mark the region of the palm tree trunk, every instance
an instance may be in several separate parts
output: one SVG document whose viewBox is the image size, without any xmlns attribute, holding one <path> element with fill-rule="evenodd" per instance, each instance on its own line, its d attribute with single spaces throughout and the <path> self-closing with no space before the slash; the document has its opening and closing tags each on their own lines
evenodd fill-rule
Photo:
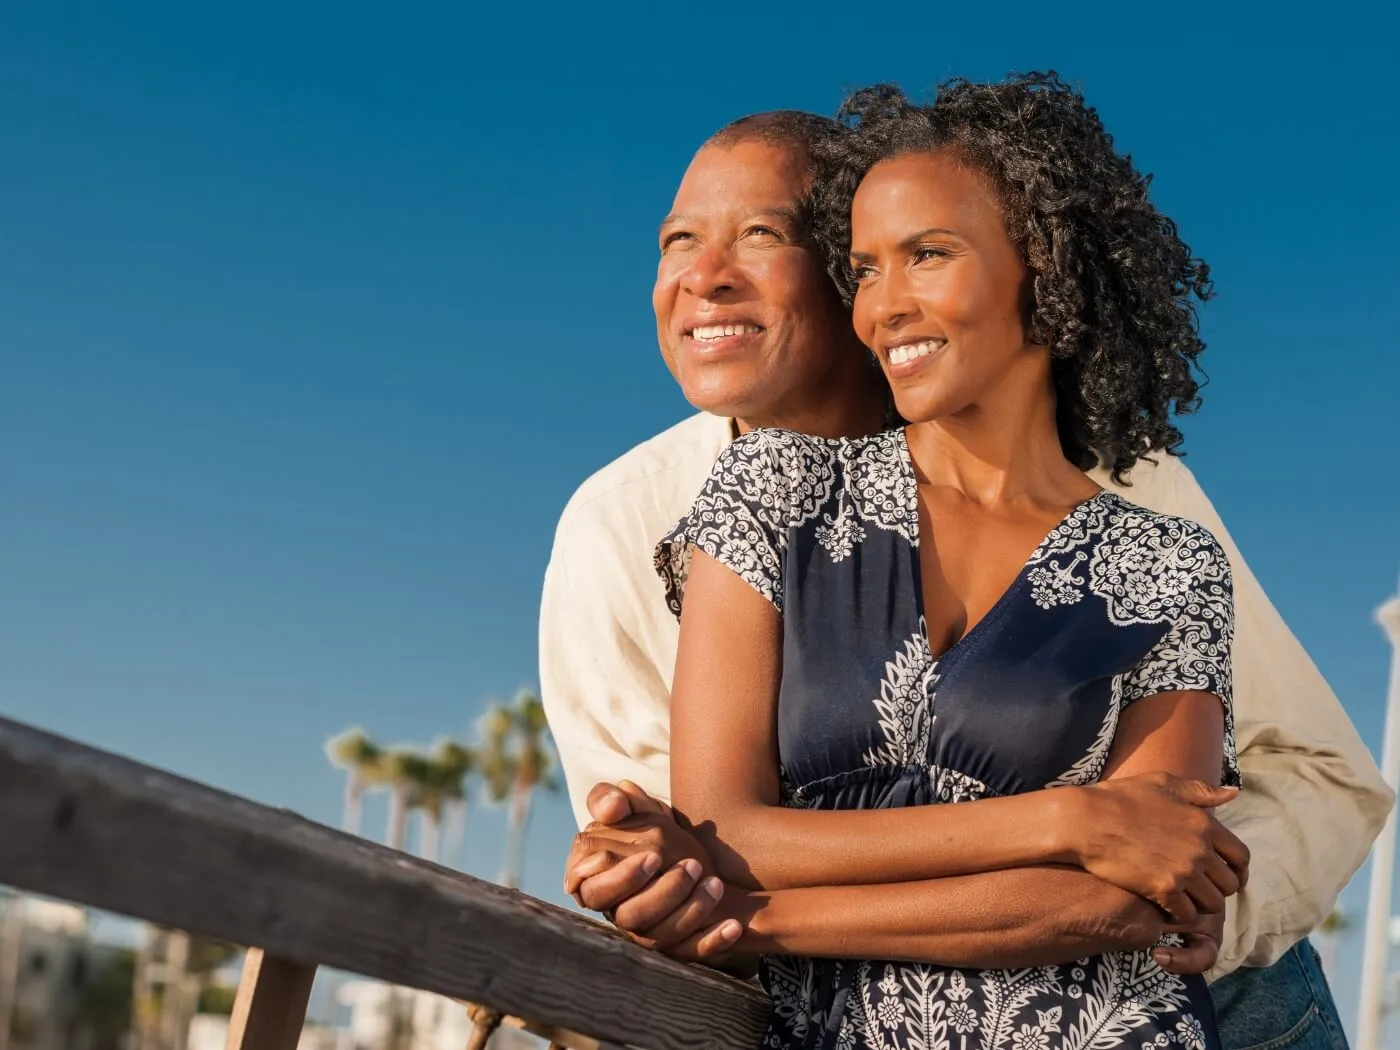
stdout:
<svg viewBox="0 0 1400 1050">
<path fill-rule="evenodd" d="M 468 812 L 468 803 L 464 799 L 451 802 L 447 812 L 442 863 L 454 868 L 460 868 L 462 861 L 462 849 L 464 844 Z"/>
<path fill-rule="evenodd" d="M 424 859 L 434 862 L 438 862 L 439 845 L 441 837 L 441 820 L 430 813 L 424 812 L 422 818 L 419 848 L 419 855 Z"/>
<path fill-rule="evenodd" d="M 357 773 L 351 772 L 347 777 L 345 792 L 342 827 L 349 834 L 359 836 L 361 832 L 364 788 L 364 781 Z"/>
<path fill-rule="evenodd" d="M 392 789 L 385 844 L 396 850 L 403 850 L 406 832 L 408 805 L 408 795 L 404 788 L 396 786 Z"/>
<path fill-rule="evenodd" d="M 523 874 L 524 847 L 533 791 L 529 786 L 518 786 L 512 795 L 509 815 L 504 867 L 500 881 L 507 888 L 518 888 Z"/>
<path fill-rule="evenodd" d="M 9 1050 L 16 1001 L 25 919 L 24 898 L 17 892 L 10 896 L 6 905 L 3 922 L 0 926 L 0 1050 Z"/>
</svg>

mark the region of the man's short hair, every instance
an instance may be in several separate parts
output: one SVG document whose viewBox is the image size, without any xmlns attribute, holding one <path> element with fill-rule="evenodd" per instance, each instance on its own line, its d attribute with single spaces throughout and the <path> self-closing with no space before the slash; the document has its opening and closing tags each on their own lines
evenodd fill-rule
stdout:
<svg viewBox="0 0 1400 1050">
<path fill-rule="evenodd" d="M 774 110 L 744 116 L 726 125 L 710 137 L 702 148 L 710 147 L 729 148 L 744 142 L 759 141 L 772 145 L 800 151 L 810 168 L 815 166 L 815 154 L 820 144 L 831 140 L 845 133 L 847 129 L 837 121 L 817 114 L 794 110 Z"/>
</svg>

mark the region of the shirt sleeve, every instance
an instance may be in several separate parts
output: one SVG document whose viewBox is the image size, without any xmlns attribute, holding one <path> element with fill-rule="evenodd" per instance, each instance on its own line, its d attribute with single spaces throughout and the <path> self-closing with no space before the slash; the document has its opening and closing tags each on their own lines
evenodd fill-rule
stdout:
<svg viewBox="0 0 1400 1050">
<path fill-rule="evenodd" d="M 1174 599 L 1175 611 L 1162 638 L 1124 679 L 1122 701 L 1125 706 L 1144 697 L 1166 692 L 1187 691 L 1210 693 L 1219 697 L 1224 711 L 1225 727 L 1222 784 L 1239 786 L 1240 778 L 1234 734 L 1232 652 L 1234 629 L 1233 585 L 1229 561 L 1222 547 L 1205 528 L 1184 519 L 1169 518 L 1162 520 L 1172 552 L 1167 564 L 1159 569 L 1154 586 Z"/>
<path fill-rule="evenodd" d="M 1214 980 L 1242 966 L 1268 966 L 1327 917 L 1341 891 L 1363 863 L 1392 806 L 1393 794 L 1331 688 L 1264 592 L 1199 483 L 1181 461 L 1166 456 L 1156 468 L 1140 464 L 1127 497 L 1154 509 L 1186 517 L 1207 527 L 1229 557 L 1234 582 L 1236 629 L 1232 658 L 1236 739 L 1243 789 L 1239 797 L 1220 811 L 1221 820 L 1246 842 L 1252 852 L 1251 878 L 1244 890 L 1228 901 L 1225 937 L 1217 967 L 1207 976 Z"/>
<path fill-rule="evenodd" d="M 587 521 L 567 517 L 561 523 L 544 580 L 539 623 L 539 662 L 541 697 L 564 774 L 572 808 L 580 828 L 590 823 L 586 799 L 595 784 L 629 779 L 657 799 L 669 800 L 669 684 L 649 651 L 644 624 L 637 621 L 637 609 L 644 608 L 615 537 L 603 533 Z M 645 543 L 638 552 L 645 573 Z"/>
<path fill-rule="evenodd" d="M 791 490 L 779 468 L 780 450 L 773 448 L 787 437 L 779 432 L 755 431 L 732 443 L 719 458 L 709 478 L 689 512 L 655 548 L 655 567 L 664 584 L 667 602 L 673 614 L 680 615 L 691 554 L 696 547 L 724 565 L 759 592 L 781 612 L 783 605 L 783 558 L 787 543 L 787 528 L 791 515 Z"/>
</svg>

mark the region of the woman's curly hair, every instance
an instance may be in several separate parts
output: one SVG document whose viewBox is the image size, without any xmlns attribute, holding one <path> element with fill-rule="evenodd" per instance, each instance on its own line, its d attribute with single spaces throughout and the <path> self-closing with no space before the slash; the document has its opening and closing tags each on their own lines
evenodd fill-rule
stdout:
<svg viewBox="0 0 1400 1050">
<path fill-rule="evenodd" d="M 1176 455 L 1183 439 L 1170 416 L 1196 410 L 1199 386 L 1192 369 L 1204 346 L 1197 330 L 1196 301 L 1212 297 L 1208 266 L 1183 242 L 1174 223 L 1154 207 L 1148 196 L 1149 180 L 1118 152 L 1095 111 L 1053 72 L 1017 75 L 994 85 L 954 80 L 941 85 L 931 106 L 912 103 L 895 86 L 881 85 L 855 92 L 838 111 L 849 132 L 818 145 L 818 182 L 813 195 L 813 232 L 835 281 L 849 304 L 856 288 L 849 262 L 851 201 L 862 178 L 880 161 L 912 153 L 948 151 L 987 177 L 1001 201 L 1006 227 L 1032 277 L 1028 324 L 1031 338 L 1051 349 L 1059 434 L 1065 455 L 1083 470 L 1102 462 L 1118 480 L 1141 456 L 1160 450 Z"/>
</svg>

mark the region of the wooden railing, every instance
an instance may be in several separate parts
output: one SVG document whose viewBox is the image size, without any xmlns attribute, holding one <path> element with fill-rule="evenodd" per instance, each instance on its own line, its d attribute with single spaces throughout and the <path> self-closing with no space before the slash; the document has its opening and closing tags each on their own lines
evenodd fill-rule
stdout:
<svg viewBox="0 0 1400 1050">
<path fill-rule="evenodd" d="M 473 1003 L 480 1040 L 502 1016 L 576 1050 L 607 1043 L 656 1050 L 755 1050 L 770 1012 L 767 999 L 757 989 L 707 969 L 686 966 L 642 949 L 609 929 L 568 911 L 303 819 L 17 723 L 0 718 L 0 883 L 250 947 L 230 1031 L 229 1050 L 290 1050 L 297 1044 L 316 967 L 323 965 Z"/>
</svg>

